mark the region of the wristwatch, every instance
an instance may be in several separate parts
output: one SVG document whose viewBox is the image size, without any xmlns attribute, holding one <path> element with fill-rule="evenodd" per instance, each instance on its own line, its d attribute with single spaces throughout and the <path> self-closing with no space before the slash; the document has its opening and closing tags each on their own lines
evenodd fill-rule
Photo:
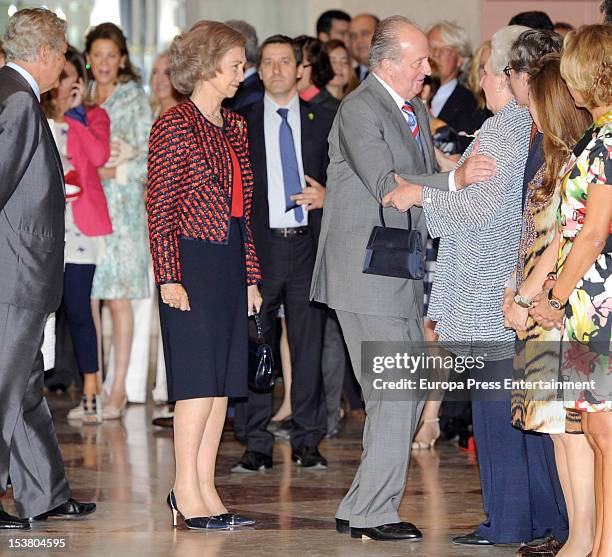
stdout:
<svg viewBox="0 0 612 557">
<path fill-rule="evenodd" d="M 548 293 L 548 300 L 549 306 L 553 309 L 558 311 L 564 308 L 567 304 L 567 302 L 564 303 L 559 299 L 553 295 L 553 291 L 551 288 Z"/>
<path fill-rule="evenodd" d="M 523 296 L 520 293 L 518 288 L 515 292 L 514 301 L 516 304 L 523 308 L 528 309 L 532 306 L 533 303 L 531 299 Z"/>
</svg>

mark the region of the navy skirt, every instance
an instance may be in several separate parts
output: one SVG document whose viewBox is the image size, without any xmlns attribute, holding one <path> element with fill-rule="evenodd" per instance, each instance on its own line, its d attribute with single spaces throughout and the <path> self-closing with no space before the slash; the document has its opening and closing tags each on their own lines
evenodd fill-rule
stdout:
<svg viewBox="0 0 612 557">
<path fill-rule="evenodd" d="M 248 369 L 248 328 L 245 256 L 240 221 L 232 217 L 229 228 L 229 240 L 227 244 L 209 242 L 181 237 L 179 245 L 182 282 L 188 294 L 191 311 L 182 311 L 170 307 L 159 299 L 161 329 L 166 369 L 169 401 L 208 397 L 247 397 Z"/>
</svg>

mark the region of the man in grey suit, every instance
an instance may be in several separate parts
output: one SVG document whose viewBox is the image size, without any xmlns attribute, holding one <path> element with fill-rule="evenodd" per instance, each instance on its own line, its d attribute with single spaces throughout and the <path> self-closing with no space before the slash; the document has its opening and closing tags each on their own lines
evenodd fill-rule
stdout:
<svg viewBox="0 0 612 557">
<path fill-rule="evenodd" d="M 7 65 L 0 69 L 0 285 L 0 436 L 0 493 L 5 492 L 10 471 L 15 506 L 20 516 L 42 521 L 50 517 L 78 517 L 93 512 L 96 504 L 79 502 L 71 498 L 50 412 L 43 396 L 43 362 L 40 350 L 46 317 L 57 308 L 61 299 L 63 272 L 65 198 L 62 165 L 49 127 L 40 107 L 40 94 L 56 86 L 65 64 L 65 22 L 47 9 L 27 9 L 16 12 L 8 22 L 3 39 Z M 0 529 L 29 528 L 29 521 L 11 516 L 0 507 Z"/>
<path fill-rule="evenodd" d="M 336 527 L 339 532 L 381 540 L 420 540 L 422 534 L 412 523 L 401 522 L 398 512 L 405 488 L 412 438 L 424 402 L 387 400 L 362 378 L 361 341 L 423 341 L 423 282 L 362 273 L 366 245 L 373 227 L 379 225 L 379 207 L 384 196 L 396 187 L 394 175 L 409 176 L 412 181 L 441 189 L 457 188 L 492 173 L 492 161 L 476 155 L 451 175 L 444 173 L 436 174 L 437 166 L 425 109 L 418 98 L 425 76 L 431 73 L 428 60 L 429 50 L 426 36 L 404 17 L 394 16 L 381 21 L 374 35 L 369 59 L 372 72 L 358 89 L 349 95 L 341 104 L 329 137 L 330 161 L 323 219 L 310 296 L 336 310 L 356 375 L 362 387 L 366 408 L 362 458 L 353 482 L 336 513 Z M 384 210 L 388 227 L 407 228 L 407 217 L 393 210 Z M 421 208 L 412 208 L 412 224 L 426 240 L 427 230 Z"/>
</svg>

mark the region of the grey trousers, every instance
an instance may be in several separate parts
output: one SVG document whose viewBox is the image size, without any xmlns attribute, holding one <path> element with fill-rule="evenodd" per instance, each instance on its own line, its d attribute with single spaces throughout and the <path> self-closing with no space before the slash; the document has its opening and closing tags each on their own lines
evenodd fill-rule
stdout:
<svg viewBox="0 0 612 557">
<path fill-rule="evenodd" d="M 337 318 L 333 310 L 327 308 L 325 320 L 321 365 L 325 395 L 327 414 L 327 434 L 333 432 L 338 426 L 338 417 L 344 380 L 347 369 L 347 358 L 345 345 Z"/>
<path fill-rule="evenodd" d="M 401 521 L 398 511 L 405 489 L 409 464 L 412 439 L 424 405 L 424 401 L 399 401 L 385 400 L 380 391 L 373 390 L 361 377 L 361 341 L 423 341 L 423 325 L 421 319 L 410 320 L 401 318 L 373 316 L 336 311 L 356 376 L 362 388 L 365 405 L 366 418 L 363 435 L 363 450 L 360 464 L 350 488 L 337 510 L 336 517 L 350 522 L 350 526 L 359 528 L 372 527 Z"/>
<path fill-rule="evenodd" d="M 43 394 L 44 368 L 40 349 L 47 315 L 0 302 L 0 493 L 5 492 L 9 471 L 13 488 L 13 496 L 18 514 L 22 517 L 31 517 L 45 512 L 65 502 L 70 496 L 62 459 L 54 429 L 51 415 Z"/>
</svg>

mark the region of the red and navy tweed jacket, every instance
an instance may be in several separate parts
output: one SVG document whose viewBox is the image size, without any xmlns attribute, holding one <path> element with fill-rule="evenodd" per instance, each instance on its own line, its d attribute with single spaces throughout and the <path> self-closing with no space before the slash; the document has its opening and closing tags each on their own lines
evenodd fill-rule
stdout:
<svg viewBox="0 0 612 557">
<path fill-rule="evenodd" d="M 226 109 L 221 109 L 225 124 L 223 130 L 213 125 L 204 118 L 192 101 L 188 100 L 164 112 L 153 126 L 149 139 L 147 207 L 150 243 L 156 282 L 160 284 L 182 281 L 179 253 L 179 236 L 219 243 L 227 242 L 230 217 L 232 189 L 232 160 L 225 138 L 234 150 L 239 162 L 242 176 L 245 237 L 247 285 L 255 284 L 262 279 L 256 254 L 250 224 L 253 187 L 253 176 L 250 164 L 246 122 L 242 117 Z"/>
</svg>

